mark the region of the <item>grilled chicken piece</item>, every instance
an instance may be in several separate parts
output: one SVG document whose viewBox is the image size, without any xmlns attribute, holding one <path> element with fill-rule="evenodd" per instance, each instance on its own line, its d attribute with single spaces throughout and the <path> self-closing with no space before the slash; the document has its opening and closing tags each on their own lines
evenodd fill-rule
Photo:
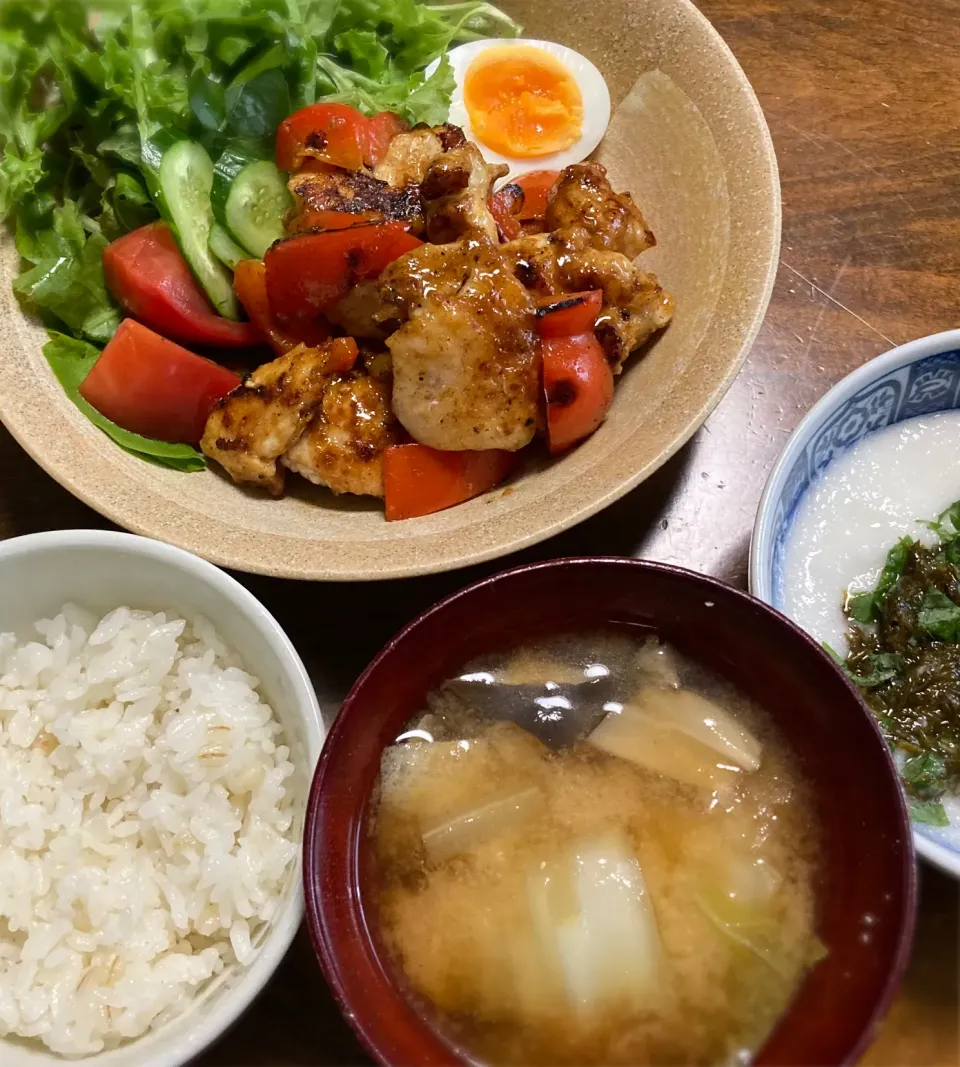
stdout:
<svg viewBox="0 0 960 1067">
<path fill-rule="evenodd" d="M 625 308 L 605 307 L 598 318 L 595 328 L 596 335 L 615 374 L 620 374 L 624 363 L 632 351 L 641 345 L 655 333 L 667 326 L 673 315 L 673 299 L 659 285 L 652 274 L 645 275 L 649 286 L 644 289 L 639 289 L 632 301 Z"/>
<path fill-rule="evenodd" d="M 669 323 L 673 313 L 673 300 L 661 287 L 655 276 L 642 270 L 624 254 L 586 246 L 583 232 L 563 231 L 556 233 L 521 237 L 500 247 L 515 276 L 528 288 L 542 294 L 602 290 L 604 297 L 604 307 L 597 324 L 597 334 L 616 373 L 632 350 Z"/>
<path fill-rule="evenodd" d="M 407 255 L 395 275 L 409 274 L 412 283 L 403 300 L 410 320 L 387 339 L 394 374 L 393 409 L 402 425 L 418 442 L 442 450 L 520 449 L 531 441 L 537 426 L 539 362 L 532 297 L 508 270 L 498 247 L 483 238 L 463 239 L 446 251 L 419 249 Z M 385 283 L 396 291 L 398 276 Z M 431 284 L 423 284 L 423 275 L 431 277 Z"/>
<path fill-rule="evenodd" d="M 420 185 L 431 162 L 444 151 L 440 138 L 432 129 L 416 129 L 408 132 L 397 134 L 390 143 L 386 154 L 374 170 L 374 177 L 396 188 L 400 188 L 412 184 Z"/>
<path fill-rule="evenodd" d="M 462 236 L 485 237 L 494 244 L 499 238 L 496 223 L 487 205 L 492 183 L 507 173 L 509 168 L 503 165 L 488 166 L 476 145 L 470 141 L 439 156 L 431 163 L 424 177 L 421 187 L 427 236 L 431 242 L 441 244 L 455 241 Z"/>
<path fill-rule="evenodd" d="M 332 170 L 325 172 L 301 172 L 293 176 L 287 185 L 297 201 L 287 228 L 291 232 L 308 227 L 310 212 L 330 211 L 357 214 L 371 221 L 409 221 L 416 232 L 423 231 L 423 215 L 419 188 L 416 184 L 397 189 L 385 182 L 359 171 Z"/>
<path fill-rule="evenodd" d="M 391 142 L 385 156 L 374 170 L 374 177 L 398 188 L 411 184 L 421 184 L 428 168 L 434 159 L 443 153 L 462 146 L 466 141 L 463 131 L 450 123 L 432 128 L 421 126 L 395 136 Z"/>
<path fill-rule="evenodd" d="M 615 193 L 606 177 L 606 170 L 601 164 L 585 162 L 566 167 L 561 173 L 549 200 L 546 215 L 546 230 L 583 231 L 592 247 L 621 253 L 632 259 L 657 242 L 629 193 Z"/>
<path fill-rule="evenodd" d="M 237 482 L 262 486 L 275 496 L 283 494 L 283 471 L 277 467 L 277 459 L 293 445 L 315 414 L 332 373 L 343 368 L 338 343 L 334 340 L 317 349 L 301 345 L 251 373 L 240 387 L 217 403 L 208 419 L 201 445 L 203 452 L 220 463 Z"/>
<path fill-rule="evenodd" d="M 542 233 L 519 237 L 501 246 L 502 253 L 511 270 L 526 288 L 540 295 L 550 295 L 567 291 L 566 281 L 560 266 L 571 251 L 570 245 L 561 235 Z"/>
<path fill-rule="evenodd" d="M 341 327 L 347 335 L 360 339 L 382 340 L 398 325 L 396 309 L 384 303 L 377 280 L 357 282 L 343 298 L 326 311 L 326 317 L 333 323 Z"/>
<path fill-rule="evenodd" d="M 385 307 L 393 306 L 397 314 L 408 317 L 411 311 L 430 296 L 445 297 L 456 295 L 473 272 L 490 260 L 490 242 L 463 239 L 449 244 L 436 244 L 426 243 L 391 263 L 380 276 L 379 283 L 382 300 Z"/>
<path fill-rule="evenodd" d="M 390 384 L 361 371 L 355 371 L 330 381 L 326 388 L 320 409 L 307 429 L 281 460 L 284 466 L 317 484 L 325 486 L 338 494 L 345 493 L 383 497 L 383 449 L 400 441 L 400 430 L 390 408 Z"/>
</svg>

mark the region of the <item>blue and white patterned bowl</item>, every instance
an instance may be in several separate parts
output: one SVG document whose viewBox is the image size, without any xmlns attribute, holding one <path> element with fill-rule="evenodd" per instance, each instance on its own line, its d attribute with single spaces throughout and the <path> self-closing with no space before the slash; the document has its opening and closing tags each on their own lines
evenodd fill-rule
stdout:
<svg viewBox="0 0 960 1067">
<path fill-rule="evenodd" d="M 749 579 L 752 594 L 783 612 L 784 598 L 783 579 L 785 548 L 797 507 L 812 484 L 835 458 L 875 430 L 918 416 L 960 408 L 960 330 L 952 330 L 909 342 L 866 363 L 835 385 L 811 410 L 789 438 L 768 479 L 758 512 L 751 543 Z M 928 827 L 913 828 L 917 851 L 930 861 L 960 878 L 960 834 L 951 828 L 950 834 Z"/>
</svg>

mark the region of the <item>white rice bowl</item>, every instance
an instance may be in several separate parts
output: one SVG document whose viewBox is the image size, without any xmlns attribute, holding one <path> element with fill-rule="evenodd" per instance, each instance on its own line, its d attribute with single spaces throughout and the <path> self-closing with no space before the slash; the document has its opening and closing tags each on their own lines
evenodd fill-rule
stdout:
<svg viewBox="0 0 960 1067">
<path fill-rule="evenodd" d="M 290 790 L 284 785 L 295 772 L 278 720 L 257 692 L 258 680 L 245 672 L 207 622 L 120 608 L 101 619 L 68 604 L 56 618 L 36 623 L 36 639 L 21 642 L 12 634 L 0 634 L 0 1036 L 39 1042 L 60 1055 L 83 1056 L 115 1047 L 178 1015 L 223 971 L 249 965 L 279 907 L 298 851 Z"/>
</svg>

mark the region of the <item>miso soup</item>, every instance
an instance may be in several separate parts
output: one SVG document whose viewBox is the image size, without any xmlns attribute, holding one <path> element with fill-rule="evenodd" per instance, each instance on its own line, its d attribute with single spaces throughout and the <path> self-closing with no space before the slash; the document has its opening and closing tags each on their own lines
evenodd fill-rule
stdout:
<svg viewBox="0 0 960 1067">
<path fill-rule="evenodd" d="M 803 783 L 767 717 L 732 688 L 653 640 L 605 633 L 566 638 L 468 664 L 460 676 L 443 684 L 385 754 L 371 825 L 379 920 L 383 939 L 413 993 L 427 1003 L 441 1031 L 473 1057 L 494 1064 L 719 1064 L 746 1060 L 761 1047 L 807 970 L 825 950 L 814 935 L 815 828 Z"/>
</svg>

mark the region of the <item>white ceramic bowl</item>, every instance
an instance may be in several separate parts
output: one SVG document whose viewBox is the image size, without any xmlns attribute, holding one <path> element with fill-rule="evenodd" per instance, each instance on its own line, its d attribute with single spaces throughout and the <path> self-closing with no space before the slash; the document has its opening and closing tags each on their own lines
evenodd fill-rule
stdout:
<svg viewBox="0 0 960 1067">
<path fill-rule="evenodd" d="M 835 458 L 873 431 L 918 416 L 960 408 L 960 330 L 951 330 L 909 342 L 871 360 L 837 383 L 811 410 L 789 438 L 768 479 L 756 519 L 750 551 L 750 587 L 753 594 L 779 610 L 784 611 L 783 563 L 786 544 L 797 507 L 815 480 Z M 960 878 L 960 850 L 937 828 L 914 825 L 914 837 L 918 853 L 951 874 Z"/>
<path fill-rule="evenodd" d="M 297 815 L 294 830 L 301 840 L 307 793 L 325 733 L 317 698 L 301 659 L 275 619 L 243 586 L 215 567 L 179 549 L 134 535 L 99 531 L 64 531 L 32 535 L 0 542 L 0 631 L 19 631 L 71 601 L 102 613 L 121 605 L 206 617 L 261 682 L 262 690 L 283 725 L 297 771 L 292 781 Z M 61 1067 L 65 1063 L 93 1064 L 97 1067 L 179 1067 L 194 1058 L 234 1022 L 265 985 L 284 956 L 303 914 L 300 861 L 290 871 L 281 908 L 260 942 L 256 959 L 246 968 L 228 969 L 206 989 L 183 1015 L 119 1049 L 80 1059 L 68 1059 L 34 1047 L 0 1038 L 0 1063 L 5 1067 Z"/>
</svg>

